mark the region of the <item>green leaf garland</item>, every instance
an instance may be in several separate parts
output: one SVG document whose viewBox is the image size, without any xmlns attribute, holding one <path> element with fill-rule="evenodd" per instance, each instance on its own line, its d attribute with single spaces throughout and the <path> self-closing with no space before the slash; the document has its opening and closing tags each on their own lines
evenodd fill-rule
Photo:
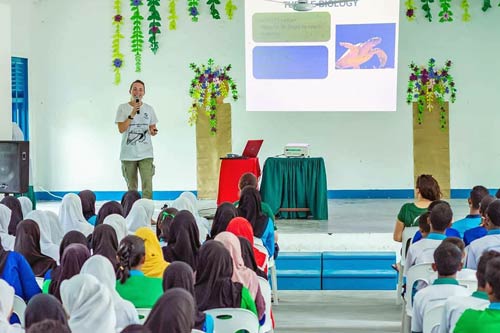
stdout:
<svg viewBox="0 0 500 333">
<path fill-rule="evenodd" d="M 462 21 L 466 22 L 470 21 L 471 17 L 470 13 L 469 12 L 469 4 L 468 0 L 462 0 L 461 5 L 460 5 L 463 11 L 462 17 Z"/>
<path fill-rule="evenodd" d="M 176 0 L 170 0 L 168 5 L 169 11 L 168 9 L 169 14 L 168 18 L 169 22 L 169 30 L 176 30 L 177 26 L 177 21 L 178 17 L 176 11 Z"/>
<path fill-rule="evenodd" d="M 123 65 L 123 60 L 124 56 L 120 50 L 120 40 L 125 37 L 121 34 L 121 27 L 123 23 L 123 18 L 121 14 L 121 0 L 115 0 L 114 3 L 115 14 L 113 18 L 113 24 L 115 27 L 115 31 L 113 35 L 112 42 L 112 54 L 113 60 L 112 62 L 115 75 L 114 82 L 117 86 L 121 80 L 121 75 L 120 71 Z"/>
<path fill-rule="evenodd" d="M 489 0 L 483 0 L 483 2 L 482 11 L 485 12 L 491 8 L 492 8 L 491 3 L 491 1 Z"/>
<path fill-rule="evenodd" d="M 441 9 L 438 15 L 440 16 L 439 22 L 443 23 L 444 22 L 452 22 L 453 20 L 453 13 L 451 10 L 451 0 L 439 0 Z"/>
<path fill-rule="evenodd" d="M 135 71 L 140 73 L 141 69 L 142 53 L 143 49 L 144 37 L 142 30 L 142 24 L 143 18 L 140 13 L 139 7 L 143 5 L 141 0 L 131 0 L 131 10 L 133 14 L 131 18 L 133 24 L 132 33 L 131 39 L 132 51 L 135 55 Z"/>
<path fill-rule="evenodd" d="M 409 22 L 410 21 L 414 21 L 415 17 L 415 13 L 416 9 L 417 9 L 415 5 L 414 0 L 406 0 L 405 4 L 406 10 L 406 16 Z"/>
<path fill-rule="evenodd" d="M 160 29 L 161 25 L 161 18 L 159 13 L 157 9 L 160 5 L 159 0 L 147 0 L 147 4 L 149 9 L 149 15 L 147 19 L 150 21 L 149 26 L 149 36 L 150 34 L 149 41 L 151 50 L 155 55 L 158 50 L 159 44 L 157 39 L 157 35 L 161 33 Z"/>
<path fill-rule="evenodd" d="M 210 6 L 210 13 L 212 17 L 212 18 L 217 20 L 221 18 L 219 12 L 215 6 L 220 4 L 220 0 L 207 0 L 207 2 L 206 4 Z"/>
<path fill-rule="evenodd" d="M 432 15 L 430 7 L 430 3 L 432 3 L 435 1 L 433 0 L 421 0 L 422 4 L 422 9 L 425 13 L 425 19 L 426 17 L 429 21 L 430 23 L 432 20 Z"/>
<path fill-rule="evenodd" d="M 234 16 L 234 12 L 237 8 L 234 4 L 232 0 L 228 0 L 225 7 L 226 14 L 230 21 L 231 20 L 232 20 Z"/>
<path fill-rule="evenodd" d="M 199 5 L 199 1 L 197 0 L 188 0 L 188 11 L 192 21 L 194 22 L 198 22 L 199 11 L 198 9 Z"/>
</svg>

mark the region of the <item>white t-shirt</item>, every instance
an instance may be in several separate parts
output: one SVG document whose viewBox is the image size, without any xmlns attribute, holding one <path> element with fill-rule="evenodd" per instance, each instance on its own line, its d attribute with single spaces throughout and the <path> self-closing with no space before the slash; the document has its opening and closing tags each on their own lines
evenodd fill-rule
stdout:
<svg viewBox="0 0 500 333">
<path fill-rule="evenodd" d="M 483 252 L 491 250 L 495 251 L 500 252 L 500 234 L 496 231 L 489 231 L 487 235 L 479 239 L 474 240 L 468 247 L 466 267 L 472 269 L 476 269 L 480 258 Z"/>
<path fill-rule="evenodd" d="M 441 322 L 440 329 L 440 333 L 449 333 L 453 332 L 457 321 L 465 310 L 468 309 L 483 310 L 488 307 L 490 303 L 489 300 L 475 296 L 476 292 L 469 296 L 455 296 L 449 297 L 445 304 L 443 315 Z"/>
<path fill-rule="evenodd" d="M 148 158 L 153 158 L 153 148 L 149 131 L 149 126 L 157 123 L 158 121 L 154 109 L 149 105 L 144 102 L 140 109 L 140 113 L 135 115 L 128 128 L 122 135 L 121 149 L 120 154 L 120 160 L 125 161 L 136 161 Z M 132 112 L 133 107 L 127 103 L 119 105 L 116 116 L 115 123 L 124 122 Z"/>
<path fill-rule="evenodd" d="M 404 268 L 404 276 L 406 276 L 409 269 L 413 266 L 417 264 L 424 263 L 433 263 L 434 259 L 433 255 L 436 248 L 441 244 L 442 240 L 438 240 L 434 239 L 425 238 L 411 245 L 407 254 L 406 260 Z"/>
</svg>

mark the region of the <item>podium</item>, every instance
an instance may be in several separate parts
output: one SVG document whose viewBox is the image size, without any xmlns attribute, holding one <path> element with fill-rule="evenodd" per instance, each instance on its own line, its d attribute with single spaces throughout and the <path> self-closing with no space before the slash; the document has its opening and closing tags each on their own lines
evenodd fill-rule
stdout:
<svg viewBox="0 0 500 333">
<path fill-rule="evenodd" d="M 261 171 L 258 158 L 245 158 L 243 159 L 222 159 L 220 169 L 219 183 L 217 201 L 217 206 L 224 202 L 230 202 L 232 203 L 239 200 L 239 190 L 238 186 L 239 180 L 244 173 L 251 172 L 258 178 L 261 176 Z"/>
</svg>

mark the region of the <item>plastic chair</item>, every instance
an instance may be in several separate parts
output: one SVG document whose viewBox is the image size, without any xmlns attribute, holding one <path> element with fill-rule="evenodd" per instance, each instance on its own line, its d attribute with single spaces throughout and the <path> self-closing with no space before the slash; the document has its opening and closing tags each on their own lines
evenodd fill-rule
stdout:
<svg viewBox="0 0 500 333">
<path fill-rule="evenodd" d="M 259 333 L 259 322 L 257 316 L 249 310 L 238 308 L 218 308 L 204 311 L 206 313 L 210 314 L 214 319 L 214 331 L 218 333 L 234 333 L 240 330 L 245 330 L 249 333 Z"/>
<path fill-rule="evenodd" d="M 416 283 L 420 281 L 425 282 L 428 286 L 432 277 L 437 274 L 432 268 L 432 263 L 423 263 L 412 266 L 408 271 L 406 279 L 406 292 L 407 298 L 406 304 L 402 308 L 402 333 L 410 332 L 410 322 L 409 318 L 411 318 L 413 309 L 413 287 Z"/>
<path fill-rule="evenodd" d="M 152 309 L 148 308 L 136 308 L 137 312 L 139 316 L 139 322 L 141 325 L 144 324 L 144 323 L 149 315 Z"/>
<path fill-rule="evenodd" d="M 459 283 L 460 286 L 463 286 L 473 292 L 477 290 L 478 282 L 477 280 L 461 279 L 457 279 Z"/>
<path fill-rule="evenodd" d="M 260 327 L 259 333 L 262 333 L 273 332 L 272 322 L 271 315 L 271 288 L 268 281 L 262 277 L 258 277 L 260 289 L 266 305 L 265 316 L 265 320 L 264 324 Z"/>
<path fill-rule="evenodd" d="M 439 330 L 439 326 L 440 326 L 444 310 L 444 304 L 442 304 L 431 308 L 425 312 L 423 319 L 423 333 L 437 333 Z"/>
<path fill-rule="evenodd" d="M 401 304 L 402 300 L 402 296 L 403 274 L 404 267 L 407 253 L 411 244 L 413 238 L 415 234 L 419 229 L 418 227 L 405 227 L 403 230 L 402 239 L 401 258 L 399 263 L 398 282 L 396 292 L 397 292 L 396 299 L 396 303 L 397 305 Z"/>
<path fill-rule="evenodd" d="M 21 327 L 24 328 L 25 326 L 25 313 L 27 305 L 26 304 L 24 300 L 20 297 L 16 295 L 14 295 L 13 309 L 13 313 L 15 313 L 18 317 L 20 321 Z"/>
</svg>

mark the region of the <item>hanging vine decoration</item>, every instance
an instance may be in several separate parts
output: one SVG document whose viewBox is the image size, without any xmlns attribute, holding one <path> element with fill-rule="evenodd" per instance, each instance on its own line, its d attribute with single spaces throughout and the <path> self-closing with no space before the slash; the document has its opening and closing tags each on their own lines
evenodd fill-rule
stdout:
<svg viewBox="0 0 500 333">
<path fill-rule="evenodd" d="M 232 20 L 234 16 L 234 12 L 237 8 L 237 6 L 235 6 L 232 0 L 228 0 L 225 7 L 226 14 L 230 21 L 231 20 Z"/>
<path fill-rule="evenodd" d="M 155 55 L 159 47 L 159 43 L 157 39 L 157 35 L 161 33 L 160 29 L 161 25 L 161 18 L 158 10 L 157 9 L 160 5 L 159 0 L 147 0 L 149 11 L 148 21 L 150 21 L 149 26 L 149 36 L 150 34 L 149 41 L 151 50 Z"/>
<path fill-rule="evenodd" d="M 451 10 L 451 0 L 439 0 L 441 9 L 438 15 L 440 16 L 439 22 L 443 23 L 444 22 L 452 22 L 453 20 L 453 13 Z"/>
<path fill-rule="evenodd" d="M 194 22 L 198 22 L 199 11 L 198 9 L 199 5 L 199 1 L 197 0 L 188 0 L 188 11 L 192 21 Z"/>
<path fill-rule="evenodd" d="M 425 18 L 427 18 L 430 23 L 432 20 L 432 15 L 430 7 L 430 3 L 432 3 L 435 1 L 433 0 L 421 0 L 422 4 L 422 9 L 425 13 Z"/>
<path fill-rule="evenodd" d="M 460 5 L 463 11 L 462 20 L 462 21 L 466 22 L 470 21 L 471 17 L 470 13 L 469 12 L 469 4 L 468 0 L 462 0 Z"/>
<path fill-rule="evenodd" d="M 483 0 L 483 2 L 482 11 L 485 12 L 491 8 L 492 8 L 491 3 L 491 1 L 489 0 Z"/>
<path fill-rule="evenodd" d="M 114 3 L 115 15 L 113 18 L 113 24 L 115 27 L 115 31 L 113 35 L 112 42 L 112 56 L 113 60 L 112 62 L 115 75 L 114 82 L 117 86 L 121 80 L 121 75 L 120 71 L 123 65 L 123 60 L 124 56 L 120 50 L 120 40 L 125 37 L 121 34 L 121 27 L 123 23 L 123 18 L 121 14 L 121 0 L 115 0 Z"/>
<path fill-rule="evenodd" d="M 220 4 L 220 0 L 207 0 L 207 2 L 206 4 L 210 6 L 210 13 L 212 17 L 212 18 L 217 20 L 221 18 L 219 12 L 215 6 Z"/>
<path fill-rule="evenodd" d="M 424 111 L 426 108 L 429 112 L 433 112 L 433 104 L 434 100 L 438 103 L 440 110 L 440 123 L 441 129 L 446 129 L 446 113 L 445 104 L 447 95 L 450 95 L 450 100 L 453 104 L 456 100 L 456 89 L 454 80 L 450 73 L 452 63 L 449 59 L 443 68 L 439 69 L 435 69 L 435 61 L 432 57 L 428 62 L 427 66 L 417 66 L 413 61 L 410 65 L 411 73 L 409 77 L 407 93 L 407 103 L 417 102 L 417 123 L 423 124 Z"/>
<path fill-rule="evenodd" d="M 132 47 L 132 51 L 135 55 L 135 62 L 136 72 L 140 72 L 141 70 L 142 52 L 143 48 L 144 38 L 142 30 L 142 24 L 143 18 L 140 14 L 139 6 L 143 5 L 141 0 L 131 0 L 131 10 L 133 14 L 131 18 L 133 25 L 131 40 Z"/>
<path fill-rule="evenodd" d="M 405 4 L 406 10 L 406 16 L 409 22 L 410 21 L 414 21 L 415 19 L 415 12 L 417 8 L 415 5 L 414 0 L 406 0 Z"/>
<path fill-rule="evenodd" d="M 170 0 L 168 5 L 169 11 L 168 9 L 169 14 L 168 18 L 169 24 L 169 30 L 176 30 L 177 26 L 177 21 L 178 17 L 176 11 L 176 0 Z"/>
</svg>

